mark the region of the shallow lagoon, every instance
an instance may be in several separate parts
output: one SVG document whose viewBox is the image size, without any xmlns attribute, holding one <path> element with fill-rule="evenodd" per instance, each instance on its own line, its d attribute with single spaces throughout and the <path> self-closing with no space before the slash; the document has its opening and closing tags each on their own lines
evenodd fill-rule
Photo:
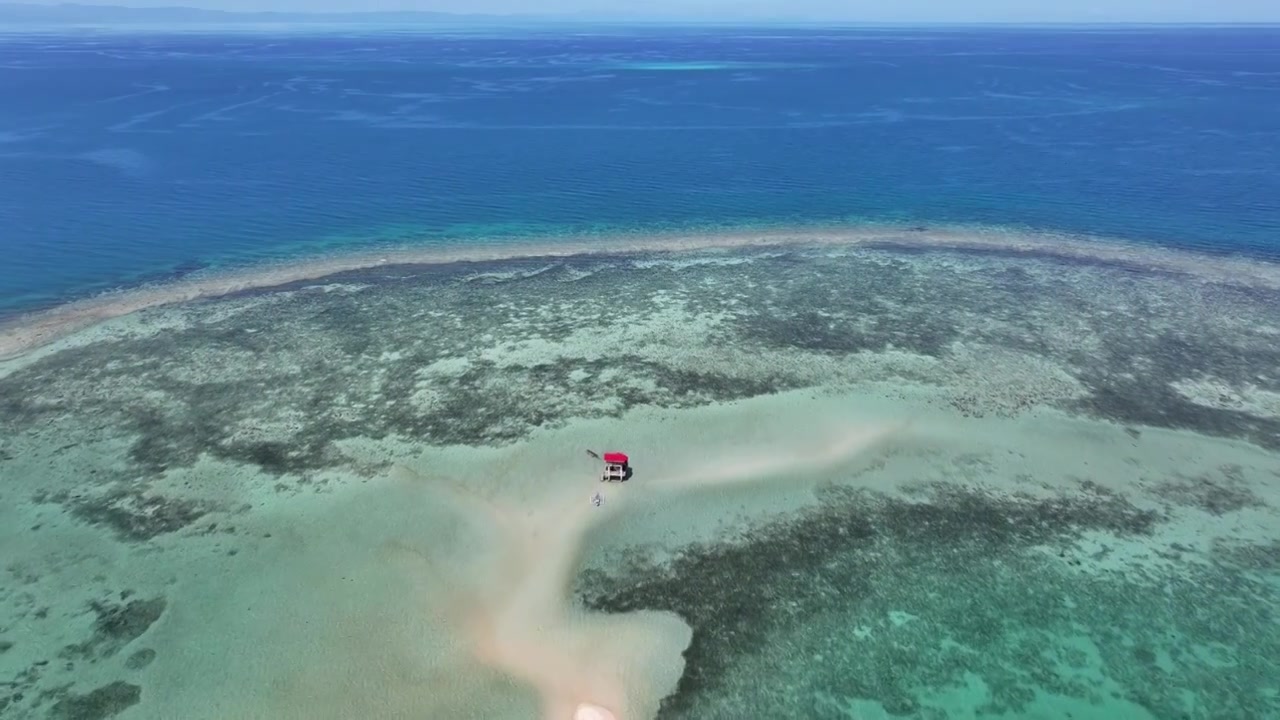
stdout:
<svg viewBox="0 0 1280 720">
<path fill-rule="evenodd" d="M 1280 288 L 1273 265 L 1106 245 L 1046 245 L 1010 234 L 964 238 L 920 230 L 847 241 L 829 235 L 744 242 L 653 243 L 600 252 L 439 263 L 401 258 L 284 282 L 241 282 L 237 292 L 150 303 L 97 324 L 74 323 L 7 361 L 0 373 L 0 541 L 6 549 L 0 600 L 0 716 L 19 718 L 535 717 L 566 696 L 614 700 L 623 717 L 1046 717 L 1264 717 L 1280 712 L 1278 594 L 1280 471 Z M 608 487 L 600 513 L 589 505 L 597 468 L 583 450 L 626 449 L 638 468 L 631 484 Z"/>
</svg>

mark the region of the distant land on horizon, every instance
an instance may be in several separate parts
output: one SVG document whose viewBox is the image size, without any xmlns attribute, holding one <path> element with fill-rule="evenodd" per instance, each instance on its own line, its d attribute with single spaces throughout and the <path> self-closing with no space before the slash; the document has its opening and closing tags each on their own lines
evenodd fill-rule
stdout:
<svg viewBox="0 0 1280 720">
<path fill-rule="evenodd" d="M 44 4 L 0 2 L 0 27 L 34 27 L 93 25 L 215 25 L 307 24 L 316 25 L 354 24 L 392 24 L 415 25 L 611 23 L 618 22 L 681 25 L 731 24 L 736 25 L 769 25 L 773 24 L 846 26 L 855 25 L 901 27 L 906 26 L 965 26 L 1083 27 L 1160 25 L 1173 26 L 1232 26 L 1247 25 L 1264 26 L 1270 23 L 1143 23 L 1119 21 L 1066 23 L 986 22 L 962 23 L 953 22 L 823 21 L 814 19 L 781 17 L 741 19 L 733 22 L 708 17 L 688 18 L 670 18 L 637 14 L 510 14 L 458 13 L 431 11 L 325 11 L 307 12 L 285 11 L 230 11 L 188 6 L 140 7 L 75 3 Z"/>
<path fill-rule="evenodd" d="M 186 6 L 154 7 L 137 7 L 67 3 L 51 5 L 0 2 L 0 25 L 184 24 L 309 23 L 339 24 L 344 23 L 377 23 L 450 24 L 484 22 L 531 22 L 551 20 L 548 16 L 522 15 L 472 14 L 422 11 L 294 12 L 270 11 L 227 11 Z"/>
</svg>

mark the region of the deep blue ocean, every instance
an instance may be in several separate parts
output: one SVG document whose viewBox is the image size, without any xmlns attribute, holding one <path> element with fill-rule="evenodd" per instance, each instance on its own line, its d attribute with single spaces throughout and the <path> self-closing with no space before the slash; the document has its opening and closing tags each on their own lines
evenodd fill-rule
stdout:
<svg viewBox="0 0 1280 720">
<path fill-rule="evenodd" d="M 379 242 L 458 242 L 470 237 L 618 228 L 829 221 L 993 224 L 1087 233 L 1179 246 L 1280 257 L 1280 28 L 910 29 L 574 28 L 532 30 L 162 33 L 0 34 L 0 312 L 12 313 L 127 284 L 188 272 Z"/>
</svg>

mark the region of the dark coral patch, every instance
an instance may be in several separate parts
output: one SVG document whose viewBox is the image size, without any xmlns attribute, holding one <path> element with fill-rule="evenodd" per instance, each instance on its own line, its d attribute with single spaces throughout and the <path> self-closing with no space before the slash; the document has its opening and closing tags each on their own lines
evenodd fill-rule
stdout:
<svg viewBox="0 0 1280 720">
<path fill-rule="evenodd" d="M 138 542 L 149 540 L 160 535 L 175 532 L 191 525 L 213 509 L 209 504 L 197 500 L 172 498 L 125 489 L 117 489 L 95 498 L 85 498 L 71 503 L 71 512 L 73 516 L 87 523 L 108 528 L 123 540 Z"/>
<path fill-rule="evenodd" d="M 906 502 L 840 486 L 823 492 L 821 509 L 753 531 L 747 542 L 690 547 L 667 567 L 634 565 L 618 578 L 587 572 L 580 583 L 588 607 L 613 612 L 660 608 L 677 612 L 695 628 L 678 692 L 666 702 L 665 717 L 698 717 L 704 697 L 725 691 L 726 678 L 744 658 L 766 653 L 772 643 L 818 616 L 878 605 L 893 576 L 904 568 L 912 575 L 928 570 L 934 586 L 973 586 L 974 581 L 993 572 L 989 566 L 981 571 L 973 566 L 994 561 L 1027 566 L 1023 551 L 1036 546 L 1067 547 L 1086 530 L 1125 535 L 1147 535 L 1161 519 L 1155 513 L 1138 509 L 1119 496 L 1091 492 L 1054 498 L 1005 497 L 947 485 L 932 486 L 927 501 Z M 965 622 L 952 625 L 947 633 L 958 642 L 981 647 L 998 646 L 1021 619 L 1034 625 L 1035 607 L 984 606 L 977 595 L 966 609 Z M 919 664 L 921 659 L 910 654 L 886 659 L 882 674 L 840 679 L 852 697 L 873 698 L 903 714 L 916 710 L 908 669 Z M 1008 697 L 1026 695 L 1028 685 L 1009 679 Z"/>
<path fill-rule="evenodd" d="M 100 687 L 81 695 L 70 694 L 57 701 L 50 709 L 49 716 L 50 720 L 107 720 L 118 715 L 141 701 L 141 687 L 121 681 L 116 681 Z"/>
<path fill-rule="evenodd" d="M 106 601 L 92 601 L 89 608 L 96 616 L 91 637 L 83 642 L 65 647 L 59 655 L 65 659 L 84 659 L 92 661 L 113 656 L 131 642 L 145 634 L 164 613 L 168 603 L 162 596 L 144 600 L 137 599 L 122 603 Z"/>
<path fill-rule="evenodd" d="M 1243 476 L 1243 469 L 1236 465 L 1227 465 L 1215 472 L 1192 477 L 1180 475 L 1162 482 L 1154 488 L 1154 495 L 1175 504 L 1194 507 L 1212 515 L 1219 516 L 1249 508 L 1266 507 L 1265 503 L 1250 487 Z"/>
</svg>

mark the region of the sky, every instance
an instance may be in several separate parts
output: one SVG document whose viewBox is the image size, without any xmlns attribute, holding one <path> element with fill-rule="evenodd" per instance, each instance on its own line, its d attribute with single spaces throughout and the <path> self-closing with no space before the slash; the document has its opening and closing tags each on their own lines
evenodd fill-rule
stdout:
<svg viewBox="0 0 1280 720">
<path fill-rule="evenodd" d="M 1280 0 L 889 0 L 657 0 L 69 0 L 84 4 L 125 5 L 139 7 L 180 5 L 224 10 L 333 11 L 372 10 L 413 10 L 479 13 L 562 15 L 568 14 L 610 18 L 620 17 L 738 21 L 768 19 L 885 22 L 1280 22 Z M 57 4 L 68 0 L 24 0 L 44 5 Z"/>
</svg>

